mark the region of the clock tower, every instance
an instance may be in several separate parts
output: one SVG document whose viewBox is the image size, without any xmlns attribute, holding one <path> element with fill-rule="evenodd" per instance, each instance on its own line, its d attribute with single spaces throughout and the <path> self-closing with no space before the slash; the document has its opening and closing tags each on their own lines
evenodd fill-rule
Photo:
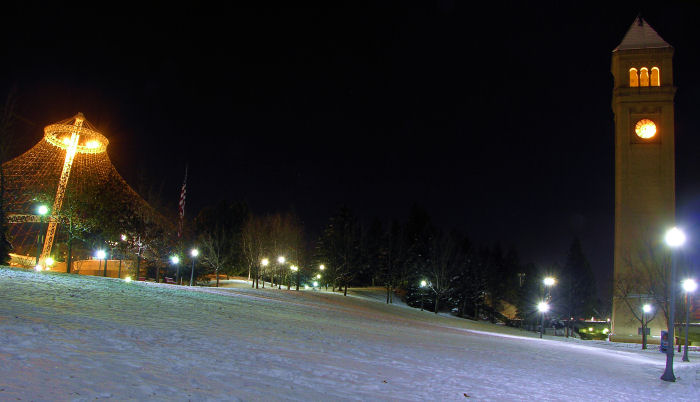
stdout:
<svg viewBox="0 0 700 402">
<path fill-rule="evenodd" d="M 647 340 L 658 343 L 661 329 L 666 329 L 665 316 L 650 294 L 649 285 L 653 270 L 657 278 L 669 277 L 659 256 L 663 255 L 663 237 L 666 230 L 674 225 L 675 215 L 674 104 L 673 70 L 672 66 L 673 50 L 644 19 L 638 16 L 612 55 L 612 72 L 614 79 L 612 106 L 615 117 L 615 214 L 614 237 L 614 290 L 611 340 L 625 342 L 641 341 L 640 322 L 635 316 L 642 317 L 642 305 L 649 303 L 654 310 L 655 318 L 649 322 L 650 334 Z"/>
</svg>

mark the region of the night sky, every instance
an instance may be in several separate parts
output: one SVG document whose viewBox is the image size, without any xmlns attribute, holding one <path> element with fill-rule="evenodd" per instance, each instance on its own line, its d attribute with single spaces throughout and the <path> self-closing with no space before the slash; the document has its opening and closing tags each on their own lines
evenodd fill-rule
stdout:
<svg viewBox="0 0 700 402">
<path fill-rule="evenodd" d="M 364 218 L 405 219 L 414 202 L 425 207 L 439 226 L 457 228 L 479 243 L 517 247 L 523 260 L 543 264 L 562 263 L 573 236 L 579 236 L 604 292 L 608 291 L 612 275 L 614 200 L 614 160 L 611 55 L 639 12 L 675 50 L 677 173 L 678 216 L 693 238 L 700 238 L 700 185 L 699 134 L 692 121 L 700 109 L 699 39 L 697 30 L 700 7 L 696 2 L 601 4 L 565 2 L 534 6 L 503 2 L 477 9 L 461 1 L 409 2 L 400 1 L 317 8 L 125 7 L 96 10 L 10 8 L 1 17 L 0 96 L 15 88 L 19 116 L 13 156 L 23 152 L 41 139 L 44 125 L 81 113 L 110 139 L 109 154 L 118 171 L 135 187 L 139 172 L 163 192 L 164 201 L 175 208 L 187 163 L 189 170 L 186 214 L 190 216 L 221 199 L 246 200 L 256 213 L 296 210 L 313 237 L 342 203 Z"/>
</svg>

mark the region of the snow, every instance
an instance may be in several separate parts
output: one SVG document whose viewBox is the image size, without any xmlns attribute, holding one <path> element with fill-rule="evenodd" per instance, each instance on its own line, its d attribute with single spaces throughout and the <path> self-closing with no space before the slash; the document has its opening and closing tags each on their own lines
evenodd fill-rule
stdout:
<svg viewBox="0 0 700 402">
<path fill-rule="evenodd" d="M 661 382 L 666 357 L 653 347 L 643 351 L 636 345 L 546 337 L 516 329 L 442 316 L 401 305 L 386 305 L 380 291 L 352 291 L 349 297 L 318 290 L 253 289 L 244 281 L 223 281 L 224 288 L 189 287 L 141 282 L 127 283 L 119 279 L 0 268 L 0 400 L 324 400 L 465 400 L 603 400 L 628 401 L 700 400 L 700 352 L 691 352 L 689 364 L 675 359 L 676 383 Z"/>
</svg>

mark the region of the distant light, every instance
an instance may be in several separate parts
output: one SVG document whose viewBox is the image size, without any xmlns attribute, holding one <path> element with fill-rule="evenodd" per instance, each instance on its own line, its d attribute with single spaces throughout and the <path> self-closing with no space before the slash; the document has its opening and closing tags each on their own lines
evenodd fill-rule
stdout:
<svg viewBox="0 0 700 402">
<path fill-rule="evenodd" d="M 316 278 L 319 279 L 321 279 L 321 275 L 319 274 L 317 274 Z"/>
<path fill-rule="evenodd" d="M 291 266 L 290 267 L 291 270 L 296 272 L 298 269 L 299 268 L 294 265 L 293 265 Z"/>
<path fill-rule="evenodd" d="M 314 281 L 313 284 L 314 287 L 317 287 L 318 286 L 318 282 L 316 281 Z"/>
<path fill-rule="evenodd" d="M 602 332 L 604 333 L 602 334 L 606 334 L 610 331 L 609 330 L 608 328 L 604 328 Z"/>
<path fill-rule="evenodd" d="M 552 277 L 545 277 L 543 281 L 545 286 L 551 286 L 555 284 L 555 279 Z"/>
<path fill-rule="evenodd" d="M 179 264 L 180 261 L 179 256 L 175 255 L 174 255 L 170 257 L 171 262 L 174 264 Z"/>
<path fill-rule="evenodd" d="M 45 260 L 45 264 L 48 266 L 52 266 L 54 264 L 55 260 L 51 257 L 47 257 Z"/>
<path fill-rule="evenodd" d="M 92 140 L 94 141 L 89 141 L 86 143 L 86 147 L 90 149 L 100 148 L 100 143 L 97 141 Z"/>
<path fill-rule="evenodd" d="M 124 282 L 131 282 L 132 280 L 130 276 L 126 276 L 124 280 L 126 281 Z"/>
<path fill-rule="evenodd" d="M 548 311 L 549 310 L 549 306 L 548 303 L 544 302 L 541 302 L 537 305 L 538 311 L 543 312 L 543 313 Z"/>
<path fill-rule="evenodd" d="M 320 270 L 324 270 L 325 269 L 325 265 L 321 264 L 319 267 Z"/>
<path fill-rule="evenodd" d="M 697 284 L 695 280 L 693 279 L 685 279 L 682 283 L 683 289 L 688 293 L 690 293 L 694 292 L 697 288 Z"/>
<path fill-rule="evenodd" d="M 308 289 L 308 285 L 304 285 L 304 289 Z"/>
<path fill-rule="evenodd" d="M 269 260 L 267 258 L 263 258 L 261 262 L 262 267 L 263 266 L 265 266 L 269 265 Z"/>
<path fill-rule="evenodd" d="M 39 215 L 43 216 L 47 214 L 49 210 L 47 206 L 42 204 L 38 206 L 37 211 Z"/>
<path fill-rule="evenodd" d="M 106 252 L 103 250 L 98 250 L 96 253 L 96 258 L 100 260 L 104 260 L 106 257 Z"/>
<path fill-rule="evenodd" d="M 42 270 L 42 266 L 40 265 L 36 265 L 34 268 L 34 270 L 38 272 Z"/>
<path fill-rule="evenodd" d="M 127 236 L 124 234 L 121 235 L 121 240 L 124 241 L 128 240 L 127 239 Z"/>
<path fill-rule="evenodd" d="M 190 254 L 191 254 L 192 257 L 196 257 L 200 254 L 199 253 L 198 249 L 194 248 L 195 249 L 192 249 Z"/>
<path fill-rule="evenodd" d="M 67 145 L 70 143 L 70 137 L 66 137 L 68 136 L 64 137 L 63 136 L 62 142 Z"/>
<path fill-rule="evenodd" d="M 652 310 L 651 306 L 652 305 L 647 304 L 643 305 L 643 311 L 644 313 L 648 313 Z"/>
<path fill-rule="evenodd" d="M 424 280 L 423 279 L 420 283 L 420 287 L 425 287 L 427 284 L 428 283 Z"/>
<path fill-rule="evenodd" d="M 594 329 L 591 327 L 588 328 L 589 332 L 593 332 Z"/>
<path fill-rule="evenodd" d="M 686 241 L 686 237 L 682 230 L 675 227 L 667 231 L 665 236 L 665 240 L 667 244 L 671 247 L 679 247 L 683 245 Z"/>
<path fill-rule="evenodd" d="M 279 262 L 277 263 L 283 264 L 285 262 L 285 258 L 284 256 L 280 256 L 281 257 L 278 257 L 277 261 Z"/>
</svg>

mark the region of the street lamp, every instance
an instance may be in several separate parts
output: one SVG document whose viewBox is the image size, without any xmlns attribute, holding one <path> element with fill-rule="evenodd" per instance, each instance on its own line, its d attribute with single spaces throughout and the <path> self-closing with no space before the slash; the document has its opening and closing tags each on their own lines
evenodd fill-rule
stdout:
<svg viewBox="0 0 700 402">
<path fill-rule="evenodd" d="M 95 256 L 98 260 L 104 260 L 104 263 L 103 276 L 106 277 L 106 254 L 105 250 L 99 249 L 101 250 L 97 250 Z M 98 268 L 99 270 L 99 266 L 98 264 Z"/>
<path fill-rule="evenodd" d="M 688 338 L 689 316 L 689 307 L 692 300 L 691 295 L 697 288 L 697 282 L 693 279 L 685 279 L 682 283 L 685 293 L 686 314 L 685 337 L 684 353 L 683 356 L 682 361 L 689 362 L 688 355 Z"/>
<path fill-rule="evenodd" d="M 674 341 L 675 313 L 675 291 L 677 281 L 676 278 L 676 250 L 685 243 L 686 237 L 682 230 L 674 226 L 666 232 L 665 239 L 666 243 L 671 249 L 671 272 L 670 283 L 675 285 L 670 286 L 669 303 L 668 330 L 668 342 L 665 371 L 660 378 L 665 381 L 675 382 L 675 376 L 673 371 Z"/>
<path fill-rule="evenodd" d="M 427 282 L 424 280 L 423 279 L 420 283 L 421 303 L 421 311 L 425 310 L 424 309 L 424 289 L 427 285 Z"/>
<path fill-rule="evenodd" d="M 545 292 L 544 299 L 543 299 L 545 303 L 549 302 L 551 298 L 550 289 L 556 282 L 555 278 L 551 277 L 548 276 L 543 279 L 543 283 L 545 287 Z M 541 338 L 544 331 L 544 312 L 542 315 L 542 330 L 540 335 Z M 569 320 L 568 325 L 569 327 L 571 324 L 571 320 Z M 547 304 L 547 309 L 548 311 L 549 307 Z M 568 326 L 567 328 L 567 335 L 568 333 Z M 555 330 L 555 334 L 556 336 L 556 332 Z"/>
<path fill-rule="evenodd" d="M 544 328 L 544 319 L 545 313 L 549 310 L 549 306 L 547 302 L 543 301 L 537 304 L 539 305 L 537 306 L 538 310 L 542 314 L 541 319 L 541 325 L 540 338 L 544 337 L 543 336 Z"/>
<path fill-rule="evenodd" d="M 176 284 L 179 283 L 180 266 L 179 263 L 180 261 L 179 256 L 175 255 L 174 255 L 170 257 L 170 259 L 172 264 L 176 265 L 177 269 L 176 270 Z"/>
<path fill-rule="evenodd" d="M 279 256 L 277 260 L 279 265 L 280 265 L 284 264 L 286 260 L 284 256 Z M 278 289 L 281 289 L 281 278 L 277 278 L 277 281 Z M 281 276 L 281 267 L 279 267 L 278 270 L 280 273 Z M 274 286 L 274 280 L 273 281 L 273 288 Z M 274 278 L 274 276 L 272 277 Z"/>
<path fill-rule="evenodd" d="M 191 248 L 190 254 L 192 258 L 191 275 L 190 282 L 189 286 L 193 286 L 193 271 L 194 273 L 195 260 L 199 253 L 198 249 L 194 248 L 192 250 Z"/>
<path fill-rule="evenodd" d="M 39 262 L 42 249 L 42 245 L 44 238 L 43 225 L 44 217 L 49 211 L 48 207 L 42 204 L 37 207 L 37 213 L 39 216 L 40 225 L 39 226 L 39 230 L 37 236 L 37 250 L 36 261 L 35 265 L 39 266 Z"/>
<path fill-rule="evenodd" d="M 296 289 L 298 292 L 299 288 L 298 277 L 299 271 L 298 267 L 294 266 L 296 265 L 291 265 L 290 267 L 291 271 L 297 274 L 296 283 Z M 291 278 L 290 276 L 290 280 L 288 283 L 288 291 L 290 287 Z"/>
<path fill-rule="evenodd" d="M 255 286 L 257 289 L 257 284 L 258 278 L 262 277 L 262 283 L 263 290 L 265 286 L 265 281 L 263 276 L 262 275 L 262 273 L 258 273 L 258 275 L 256 278 L 256 286 Z M 269 264 L 269 259 L 265 258 L 264 257 L 261 261 L 261 266 L 263 267 L 267 267 Z"/>
<path fill-rule="evenodd" d="M 646 349 L 647 347 L 647 314 L 651 313 L 652 307 L 648 304 L 644 304 L 642 308 L 642 349 Z"/>
</svg>

